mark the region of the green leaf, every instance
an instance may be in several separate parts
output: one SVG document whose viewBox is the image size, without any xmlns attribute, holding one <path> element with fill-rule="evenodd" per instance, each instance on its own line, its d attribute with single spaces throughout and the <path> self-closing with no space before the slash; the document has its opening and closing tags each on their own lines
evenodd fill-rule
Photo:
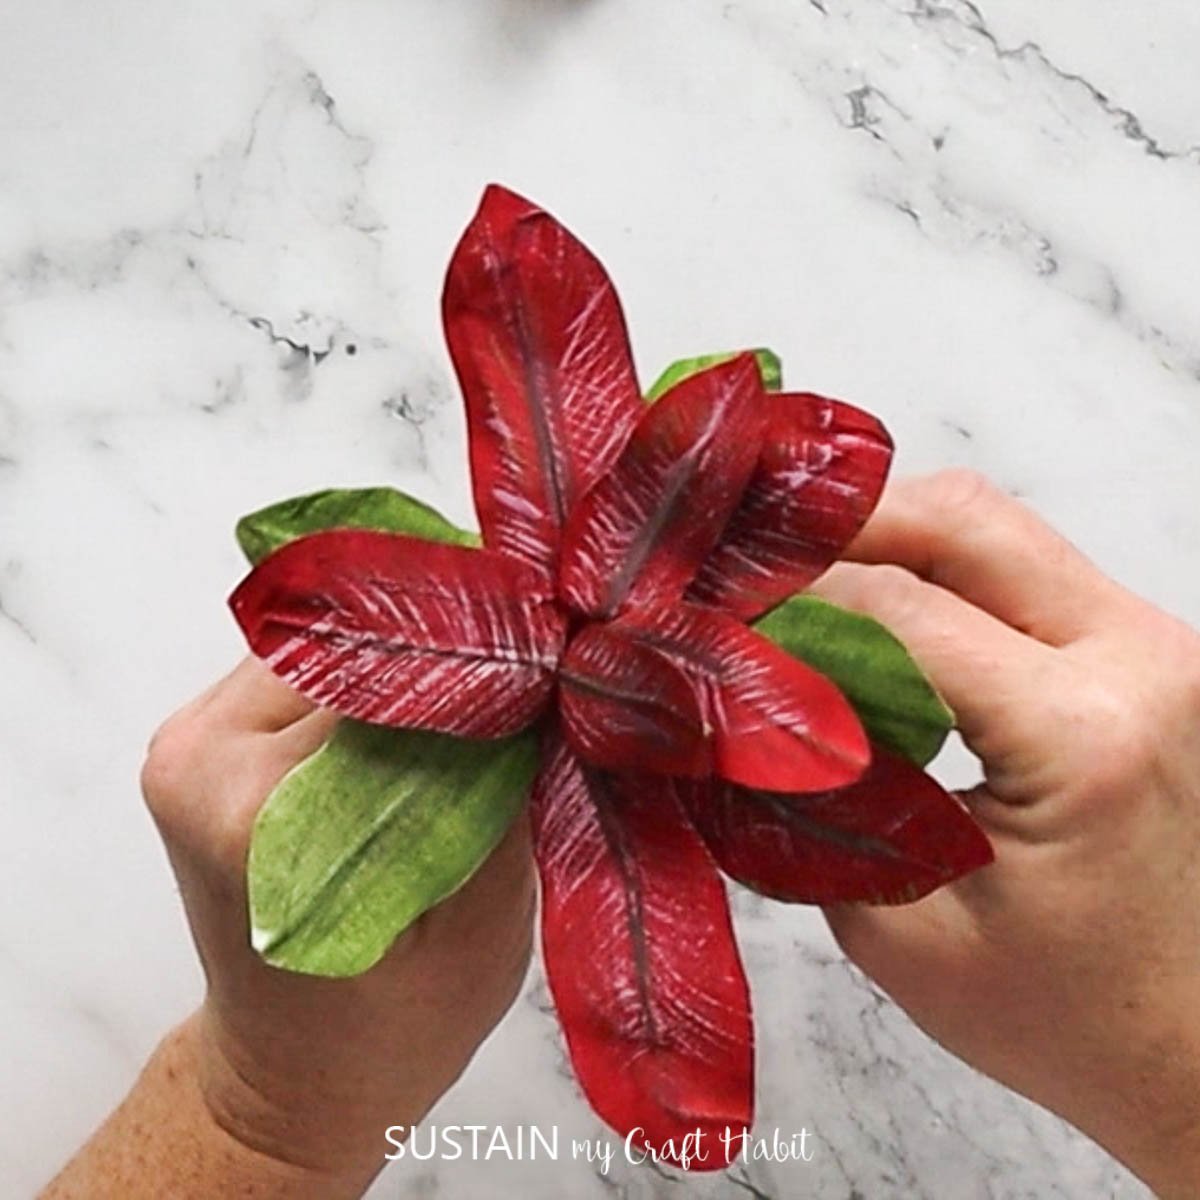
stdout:
<svg viewBox="0 0 1200 1200">
<path fill-rule="evenodd" d="M 653 402 L 672 387 L 688 377 L 702 370 L 734 358 L 740 351 L 705 355 L 672 363 L 658 378 L 647 393 L 646 398 L 648 402 Z M 757 360 L 764 387 L 767 391 L 778 392 L 782 386 L 782 364 L 778 356 L 770 349 L 758 348 L 751 351 Z"/>
<path fill-rule="evenodd" d="M 531 732 L 498 741 L 474 741 L 414 730 L 397 730 L 344 720 L 327 743 L 284 777 L 256 818 L 248 864 L 252 945 L 270 964 L 295 971 L 326 976 L 348 976 L 367 970 L 383 956 L 396 937 L 423 913 L 458 889 L 490 854 L 522 807 L 538 763 L 537 739 Z"/>
<path fill-rule="evenodd" d="M 936 755 L 954 724 L 953 714 L 898 639 L 877 621 L 808 595 L 797 594 L 754 623 L 756 630 L 833 681 L 852 704 L 871 738 L 923 767 Z"/>
<path fill-rule="evenodd" d="M 440 542 L 476 546 L 480 544 L 479 535 L 458 528 L 431 507 L 408 495 L 388 487 L 359 489 L 332 489 L 284 500 L 242 517 L 235 528 L 240 548 L 253 565 L 281 546 L 301 536 L 331 528 L 361 528 L 408 534 Z"/>
</svg>

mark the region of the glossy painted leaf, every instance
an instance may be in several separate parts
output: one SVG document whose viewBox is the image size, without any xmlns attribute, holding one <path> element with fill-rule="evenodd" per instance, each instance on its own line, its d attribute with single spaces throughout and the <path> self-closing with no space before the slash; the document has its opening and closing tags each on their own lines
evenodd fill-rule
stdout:
<svg viewBox="0 0 1200 1200">
<path fill-rule="evenodd" d="M 730 361 L 742 353 L 753 353 L 758 365 L 763 389 L 769 392 L 778 392 L 782 386 L 782 364 L 780 358 L 768 348 L 758 348 L 750 351 L 715 353 L 677 361 L 666 368 L 646 393 L 646 401 L 654 402 L 683 380 L 710 367 Z"/>
<path fill-rule="evenodd" d="M 705 720 L 712 730 L 715 773 L 732 782 L 779 792 L 821 791 L 850 784 L 861 776 L 871 758 L 868 741 L 856 714 L 833 683 L 762 636 L 725 614 L 681 603 L 666 609 L 634 613 L 623 621 L 634 636 L 666 654 L 694 679 L 704 699 Z"/>
<path fill-rule="evenodd" d="M 387 487 L 358 489 L 331 489 L 291 498 L 271 505 L 242 517 L 237 524 L 236 534 L 239 545 L 251 563 L 255 564 L 280 547 L 302 536 L 332 528 L 359 528 L 406 534 L 434 541 L 470 546 L 480 545 L 479 535 L 456 527 L 433 508 L 406 494 Z"/>
<path fill-rule="evenodd" d="M 555 565 L 562 526 L 578 498 L 610 468 L 643 408 L 620 305 L 607 274 L 593 255 L 550 215 L 503 188 L 490 186 L 451 260 L 443 297 L 443 319 L 448 344 L 466 402 L 475 503 L 486 546 L 543 567 Z"/>
<path fill-rule="evenodd" d="M 709 1157 L 698 1169 L 727 1166 L 718 1139 L 727 1126 L 737 1135 L 753 1120 L 753 1038 L 747 985 L 732 932 L 724 888 L 702 843 L 688 823 L 668 777 L 620 776 L 587 770 L 561 741 L 551 746 L 535 785 L 531 807 L 535 850 L 542 888 L 542 947 L 546 974 L 577 1078 L 594 1110 L 620 1134 L 657 1151 L 700 1128 Z"/>
<path fill-rule="evenodd" d="M 690 776 L 707 776 L 713 767 L 710 740 L 704 723 L 699 696 L 690 678 L 665 655 L 630 636 L 617 622 L 590 624 L 570 641 L 559 672 L 559 707 L 566 736 L 575 752 L 592 766 Z"/>
<path fill-rule="evenodd" d="M 565 620 L 548 594 L 547 576 L 519 561 L 485 551 L 372 531 L 332 530 L 291 542 L 261 562 L 232 595 L 230 603 L 251 647 L 277 675 L 316 704 L 372 723 L 429 729 L 466 736 L 495 737 L 515 732 L 533 721 L 549 699 L 565 632 Z"/>
<path fill-rule="evenodd" d="M 764 428 L 761 387 L 753 357 L 745 355 L 690 377 L 645 412 L 612 469 L 583 497 L 572 514 L 563 541 L 560 594 L 575 611 L 604 619 L 624 607 L 663 606 L 678 598 L 720 536 L 745 487 L 757 459 Z"/>
<path fill-rule="evenodd" d="M 848 405 L 810 394 L 781 394 L 766 398 L 769 420 L 760 458 L 739 506 L 730 519 L 718 544 L 702 566 L 689 592 L 689 599 L 723 609 L 747 622 L 808 585 L 835 561 L 872 513 L 887 477 L 893 446 L 885 428 L 873 417 Z"/>
<path fill-rule="evenodd" d="M 855 709 L 871 739 L 923 766 L 935 757 L 954 725 L 954 716 L 899 640 L 874 619 L 841 608 L 813 596 L 794 596 L 754 624 L 757 631 L 832 680 Z"/>
<path fill-rule="evenodd" d="M 256 820 L 248 861 L 248 881 L 253 945 L 270 964 L 295 971 L 332 976 L 354 975 L 371 967 L 414 920 L 459 888 L 487 857 L 523 806 L 538 763 L 537 739 L 531 732 L 504 740 L 476 741 L 413 730 L 396 730 L 343 720 L 325 746 L 289 772 L 272 793 Z"/>
<path fill-rule="evenodd" d="M 694 822 L 723 872 L 759 893 L 784 901 L 819 904 L 859 901 L 881 904 L 908 903 L 993 860 L 988 838 L 961 804 L 914 764 L 877 746 L 871 766 L 861 782 L 835 792 L 792 797 L 738 788 L 715 781 L 679 783 Z"/>
</svg>

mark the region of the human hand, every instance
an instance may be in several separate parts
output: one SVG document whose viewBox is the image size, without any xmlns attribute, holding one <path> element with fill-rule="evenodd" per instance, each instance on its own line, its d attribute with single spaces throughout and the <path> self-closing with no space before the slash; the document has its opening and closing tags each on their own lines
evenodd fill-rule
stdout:
<svg viewBox="0 0 1200 1200">
<path fill-rule="evenodd" d="M 965 742 L 983 762 L 984 783 L 964 797 L 994 843 L 996 863 L 914 905 L 892 909 L 841 905 L 826 912 L 841 947 L 933 1037 L 978 1069 L 1062 1115 L 1105 1146 L 1164 1196 L 1200 1196 L 1200 635 L 1115 584 L 1025 508 L 970 472 L 951 472 L 893 485 L 848 557 L 813 588 L 824 597 L 878 618 L 903 640 L 955 710 Z"/>
<path fill-rule="evenodd" d="M 512 1003 L 528 967 L 535 889 L 527 825 L 523 816 L 468 884 L 409 928 L 379 965 L 355 979 L 333 980 L 288 973 L 263 964 L 248 944 L 245 863 L 253 821 L 266 796 L 287 770 L 319 747 L 333 729 L 334 717 L 316 710 L 254 659 L 246 659 L 230 675 L 167 721 L 152 741 L 143 772 L 143 790 L 174 867 L 208 983 L 206 1000 L 193 1025 L 200 1091 L 217 1124 L 249 1148 L 331 1180 L 319 1195 L 358 1195 L 382 1164 L 387 1126 L 415 1124 L 459 1075 L 477 1048 Z"/>
</svg>

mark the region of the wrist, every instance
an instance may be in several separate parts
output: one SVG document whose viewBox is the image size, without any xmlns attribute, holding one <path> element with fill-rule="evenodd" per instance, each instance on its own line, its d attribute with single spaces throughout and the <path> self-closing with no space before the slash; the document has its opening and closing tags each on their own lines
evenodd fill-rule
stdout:
<svg viewBox="0 0 1200 1200">
<path fill-rule="evenodd" d="M 1187 1005 L 1165 1004 L 1138 1006 L 1137 1018 L 1121 1032 L 1111 1031 L 1109 1045 L 1097 1054 L 1103 1066 L 1079 1096 L 1075 1111 L 1062 1111 L 1065 1116 L 1117 1158 L 1165 1200 L 1190 1200 L 1200 1193 L 1200 1037 L 1194 1024 L 1195 1001 Z"/>
<path fill-rule="evenodd" d="M 221 1146 L 247 1178 L 267 1180 L 280 1189 L 280 1195 L 315 1200 L 358 1200 L 382 1165 L 382 1152 L 354 1154 L 337 1142 L 336 1135 L 316 1140 L 309 1137 L 305 1112 L 280 1103 L 278 1098 L 257 1090 L 253 1078 L 238 1076 L 236 1064 L 226 1061 L 213 1033 L 203 1008 L 177 1029 L 179 1069 L 192 1079 L 199 1121 L 213 1145 Z"/>
<path fill-rule="evenodd" d="M 296 1079 L 264 1068 L 261 1056 L 250 1052 L 225 1030 L 207 1007 L 201 1008 L 180 1031 L 190 1040 L 196 1088 L 211 1127 L 252 1154 L 277 1164 L 284 1170 L 321 1185 L 320 1197 L 359 1197 L 384 1164 L 386 1120 L 375 1118 L 360 1098 L 346 1093 L 341 1082 L 318 1070 Z"/>
<path fill-rule="evenodd" d="M 154 1052 L 128 1096 L 43 1192 L 40 1200 L 65 1200 L 86 1195 L 90 1200 L 155 1200 L 168 1195 L 174 1200 L 210 1200 L 214 1196 L 254 1196 L 262 1200 L 357 1200 L 367 1188 L 373 1172 L 342 1172 L 306 1162 L 245 1135 L 249 1130 L 212 1107 L 201 1081 L 209 1071 L 200 1042 L 197 1015 L 167 1034 Z"/>
</svg>

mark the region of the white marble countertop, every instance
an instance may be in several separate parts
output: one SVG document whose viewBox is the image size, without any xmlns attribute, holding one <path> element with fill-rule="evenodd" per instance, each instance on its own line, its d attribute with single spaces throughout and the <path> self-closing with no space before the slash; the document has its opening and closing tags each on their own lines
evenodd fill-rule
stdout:
<svg viewBox="0 0 1200 1200">
<path fill-rule="evenodd" d="M 438 325 L 440 274 L 485 181 L 501 180 L 553 209 L 596 249 L 618 281 L 644 378 L 685 353 L 765 342 L 783 354 L 791 383 L 845 397 L 882 415 L 897 438 L 900 471 L 972 464 L 1024 497 L 1124 581 L 1194 622 L 1200 621 L 1198 458 L 1200 443 L 1200 12 L 1191 0 L 657 0 L 215 0 L 155 6 L 139 0 L 6 0 L 0 18 L 0 781 L 7 828 L 0 927 L 0 1054 L 5 1082 L 0 1137 L 0 1194 L 27 1197 L 122 1093 L 160 1033 L 195 1002 L 200 984 L 169 872 L 136 792 L 141 751 L 157 720 L 237 659 L 242 646 L 223 599 L 242 571 L 231 530 L 238 514 L 279 497 L 332 484 L 396 483 L 469 520 L 462 419 Z M 1081 1137 L 942 1054 L 839 958 L 817 913 L 742 901 L 738 916 L 759 1017 L 761 1129 L 811 1130 L 814 1161 L 682 1182 L 620 1165 L 605 1179 L 583 1163 L 400 1163 L 381 1179 L 376 1196 L 548 1200 L 662 1196 L 939 1200 L 1136 1197 L 1146 1193 Z M 437 1116 L 458 1123 L 559 1125 L 565 1138 L 601 1134 L 567 1077 L 536 967 L 525 996 Z"/>
</svg>

